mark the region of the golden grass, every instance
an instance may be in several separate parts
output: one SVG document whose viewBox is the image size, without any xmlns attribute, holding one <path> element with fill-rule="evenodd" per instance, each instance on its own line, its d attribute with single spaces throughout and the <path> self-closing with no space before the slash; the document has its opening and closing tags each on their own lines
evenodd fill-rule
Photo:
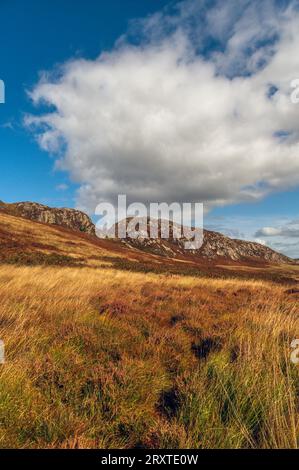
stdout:
<svg viewBox="0 0 299 470">
<path fill-rule="evenodd" d="M 0 338 L 4 340 L 6 349 L 6 363 L 0 367 L 0 448 L 129 448 L 133 447 L 170 448 L 297 448 L 299 434 L 298 403 L 298 367 L 290 362 L 290 341 L 298 335 L 298 314 L 295 300 L 284 293 L 286 287 L 265 281 L 229 279 L 223 280 L 126 272 L 111 269 L 4 266 L 0 267 Z"/>
<path fill-rule="evenodd" d="M 22 252 L 33 252 L 34 254 L 41 253 L 45 255 L 54 254 L 71 258 L 75 261 L 84 261 L 84 263 L 92 265 L 100 263 L 95 263 L 95 257 L 111 255 L 111 252 L 103 247 L 94 245 L 88 238 L 82 237 L 80 233 L 70 232 L 57 226 L 45 225 L 22 218 L 13 216 L 0 212 L 0 222 L 2 228 L 0 232 L 1 248 L 2 253 L 7 245 L 10 251 L 15 251 L 20 256 Z"/>
</svg>

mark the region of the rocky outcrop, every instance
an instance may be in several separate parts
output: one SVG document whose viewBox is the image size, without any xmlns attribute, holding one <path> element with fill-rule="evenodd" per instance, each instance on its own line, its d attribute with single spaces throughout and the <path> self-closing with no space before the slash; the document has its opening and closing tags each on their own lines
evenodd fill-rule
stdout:
<svg viewBox="0 0 299 470">
<path fill-rule="evenodd" d="M 232 239 L 220 233 L 207 230 L 203 230 L 203 242 L 201 247 L 197 249 L 186 249 L 185 244 L 192 236 L 192 230 L 187 228 L 183 231 L 179 225 L 170 223 L 169 237 L 165 238 L 165 234 L 159 229 L 159 238 L 148 238 L 147 235 L 150 231 L 150 225 L 157 223 L 157 221 L 150 221 L 148 220 L 146 224 L 140 220 L 140 224 L 135 230 L 139 231 L 140 227 L 146 228 L 146 230 L 141 230 L 139 235 L 130 236 L 130 230 L 128 233 L 129 237 L 122 242 L 129 247 L 169 257 L 176 257 L 180 255 L 198 257 L 202 258 L 208 261 L 224 260 L 266 263 L 291 263 L 295 262 L 286 256 L 258 243 L 242 240 Z M 177 236 L 184 232 L 186 236 Z M 130 218 L 126 223 L 129 224 Z"/>
<path fill-rule="evenodd" d="M 295 263 L 295 261 L 261 244 L 243 240 L 232 239 L 217 232 L 204 230 L 203 242 L 201 247 L 197 249 L 187 249 L 185 244 L 192 236 L 192 229 L 182 229 L 179 225 L 170 223 L 169 234 L 163 233 L 163 225 L 156 220 L 139 219 L 140 225 L 132 228 L 133 232 L 128 231 L 128 236 L 122 241 L 127 247 L 171 258 L 182 257 L 193 257 L 209 261 L 221 262 L 223 260 L 241 262 L 274 263 Z M 81 211 L 67 208 L 52 208 L 38 203 L 26 202 L 7 204 L 0 201 L 0 210 L 16 216 L 21 216 L 35 221 L 62 226 L 73 230 L 104 238 L 100 231 L 96 233 L 95 226 L 89 217 Z M 158 238 L 149 238 L 151 225 L 157 226 Z M 113 238 L 119 227 L 115 226 L 104 237 Z M 123 222 L 130 226 L 131 218 Z M 138 232 L 138 236 L 133 235 L 134 230 Z M 177 235 L 184 232 L 183 236 Z"/>
<path fill-rule="evenodd" d="M 0 201 L 0 209 L 10 214 L 27 218 L 36 221 L 48 224 L 53 224 L 65 227 L 69 229 L 86 233 L 91 235 L 95 235 L 95 226 L 89 217 L 81 211 L 67 208 L 53 208 L 40 204 L 32 202 L 22 202 L 10 204 L 7 204 Z"/>
<path fill-rule="evenodd" d="M 261 261 L 273 263 L 289 263 L 293 261 L 286 256 L 273 250 L 270 248 L 261 244 L 244 240 L 232 239 L 219 233 L 206 230 L 204 232 L 204 238 L 203 245 L 199 251 L 200 255 L 209 259 L 226 258 L 236 261 L 250 260 L 255 261 Z"/>
</svg>

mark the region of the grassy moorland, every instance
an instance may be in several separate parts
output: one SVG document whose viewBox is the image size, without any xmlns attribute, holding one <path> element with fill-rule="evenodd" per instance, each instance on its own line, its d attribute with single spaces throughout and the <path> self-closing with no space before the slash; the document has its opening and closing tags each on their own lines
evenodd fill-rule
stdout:
<svg viewBox="0 0 299 470">
<path fill-rule="evenodd" d="M 298 316 L 296 304 L 284 293 L 285 287 L 264 281 L 224 280 L 148 274 L 87 268 L 45 267 L 27 267 L 3 265 L 0 269 L 0 336 L 6 344 L 6 364 L 0 367 L 0 447 L 90 447 L 209 448 L 213 447 L 254 448 L 297 448 L 299 435 L 298 402 L 299 377 L 297 368 L 290 361 L 290 342 L 298 332 Z"/>
<path fill-rule="evenodd" d="M 83 236 L 1 214 L 4 221 L 0 231 L 0 338 L 5 342 L 6 362 L 0 366 L 0 448 L 285 448 L 297 448 L 299 438 L 299 369 L 290 360 L 290 342 L 298 336 L 298 297 L 287 293 L 287 282 L 276 282 L 284 273 L 288 278 L 297 276 L 296 267 L 271 269 L 271 276 L 253 278 L 252 268 L 248 268 L 246 276 L 238 278 L 230 269 L 226 269 L 226 276 L 212 278 L 197 268 L 200 275 L 194 275 L 184 267 L 181 274 L 173 272 L 173 264 L 169 265 L 169 271 L 160 269 L 164 262 L 152 256 L 159 268 L 136 269 L 137 265 L 148 262 L 147 254 L 140 260 L 135 252 L 126 251 L 105 242 L 96 243 Z"/>
</svg>

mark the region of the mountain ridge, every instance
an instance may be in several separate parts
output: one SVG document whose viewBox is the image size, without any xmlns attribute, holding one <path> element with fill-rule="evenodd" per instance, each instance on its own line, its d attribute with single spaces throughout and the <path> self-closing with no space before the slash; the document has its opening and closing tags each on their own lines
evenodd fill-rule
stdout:
<svg viewBox="0 0 299 470">
<path fill-rule="evenodd" d="M 254 242 L 230 238 L 220 233 L 203 229 L 203 243 L 201 247 L 196 249 L 185 249 L 185 242 L 190 240 L 194 229 L 188 228 L 183 230 L 183 235 L 178 238 L 176 234 L 182 232 L 182 227 L 170 221 L 170 229 L 168 238 L 163 238 L 160 225 L 159 238 L 150 238 L 140 231 L 137 237 L 129 232 L 127 238 L 118 241 L 128 248 L 170 258 L 177 258 L 182 256 L 187 258 L 201 259 L 212 262 L 224 260 L 235 262 L 249 262 L 282 264 L 296 263 L 292 259 L 261 244 Z M 94 224 L 88 215 L 81 211 L 69 208 L 54 208 L 33 202 L 5 203 L 0 200 L 0 210 L 8 214 L 51 225 L 56 225 L 95 237 L 98 233 Z M 148 235 L 150 231 L 150 224 L 155 223 L 162 224 L 157 221 L 144 220 L 140 217 L 139 225 L 146 224 Z M 108 232 L 108 238 L 116 238 L 111 235 L 118 228 L 117 223 L 111 233 Z M 128 218 L 125 224 L 129 224 L 132 218 Z"/>
<path fill-rule="evenodd" d="M 77 231 L 84 232 L 91 235 L 95 235 L 95 227 L 89 216 L 83 212 L 75 209 L 67 208 L 53 208 L 39 203 L 26 201 L 27 202 L 7 203 L 0 201 L 0 210 L 12 215 L 20 216 L 32 220 L 53 225 L 59 225 Z"/>
<path fill-rule="evenodd" d="M 202 258 L 209 261 L 214 261 L 218 259 L 228 259 L 232 261 L 257 261 L 273 263 L 293 263 L 294 260 L 263 245 L 255 242 L 231 238 L 218 232 L 203 229 L 203 241 L 201 247 L 193 249 L 185 249 L 185 243 L 190 241 L 197 230 L 199 240 L 201 237 L 201 230 L 184 227 L 172 222 L 169 223 L 169 236 L 165 238 L 165 234 L 161 228 L 161 221 L 147 219 L 145 222 L 144 218 L 137 219 L 136 225 L 147 229 L 145 230 L 140 230 L 140 234 L 136 238 L 136 233 L 131 226 L 131 235 L 128 229 L 128 238 L 121 240 L 126 246 L 145 251 L 162 256 L 175 257 L 182 255 L 191 257 Z M 151 239 L 148 235 L 151 229 L 151 225 L 155 225 L 160 237 Z M 117 233 L 118 227 L 118 223 L 112 228 L 111 233 Z M 128 227 L 133 218 L 128 218 L 126 222 Z M 183 233 L 180 237 L 178 236 Z"/>
</svg>

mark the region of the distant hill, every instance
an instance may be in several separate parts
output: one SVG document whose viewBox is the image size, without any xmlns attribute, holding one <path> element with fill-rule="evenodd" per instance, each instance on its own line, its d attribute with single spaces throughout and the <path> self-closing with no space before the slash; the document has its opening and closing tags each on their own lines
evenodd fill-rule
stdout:
<svg viewBox="0 0 299 470">
<path fill-rule="evenodd" d="M 66 208 L 53 208 L 34 202 L 23 202 L 8 204 L 0 201 L 0 210 L 4 211 L 9 214 L 24 217 L 35 221 L 62 226 L 73 230 L 87 233 L 93 235 L 95 234 L 95 227 L 90 218 L 84 213 L 77 210 Z"/>
<path fill-rule="evenodd" d="M 181 227 L 174 223 L 170 223 L 169 237 L 165 239 L 161 234 L 161 225 L 159 225 L 158 233 L 160 234 L 160 238 L 154 239 L 147 238 L 147 233 L 150 233 L 150 224 L 154 222 L 148 220 L 144 224 L 144 219 L 140 219 L 140 226 L 148 227 L 146 233 L 142 233 L 136 238 L 130 237 L 124 240 L 123 243 L 134 248 L 153 253 L 161 256 L 174 257 L 181 255 L 194 258 L 201 258 L 208 261 L 217 261 L 224 260 L 243 262 L 282 263 L 294 263 L 291 259 L 286 256 L 258 243 L 230 238 L 220 233 L 207 230 L 203 230 L 203 243 L 201 247 L 197 249 L 186 249 L 185 244 L 192 236 L 192 230 L 187 228 L 184 232 Z M 175 232 L 188 234 L 179 238 L 175 237 Z M 117 226 L 113 229 L 117 234 Z M 127 226 L 131 219 L 129 218 L 127 222 Z"/>
<path fill-rule="evenodd" d="M 285 263 L 289 264 L 295 262 L 288 257 L 260 244 L 248 241 L 233 239 L 216 232 L 204 230 L 203 245 L 198 249 L 185 249 L 185 243 L 192 236 L 188 234 L 188 229 L 184 232 L 188 235 L 182 236 L 178 239 L 174 236 L 177 231 L 181 231 L 181 227 L 176 224 L 170 223 L 170 232 L 166 240 L 160 230 L 160 238 L 152 239 L 147 237 L 146 233 L 141 232 L 137 238 L 130 236 L 123 240 L 115 240 L 114 248 L 118 244 L 133 250 L 160 256 L 164 258 L 192 260 L 196 263 L 200 261 L 213 263 L 218 262 L 270 263 L 278 264 Z M 81 211 L 67 208 L 53 208 L 32 202 L 24 202 L 9 204 L 0 201 L 0 212 L 46 224 L 59 226 L 73 231 L 87 234 L 97 240 L 95 226 L 89 217 Z M 145 225 L 149 234 L 150 223 L 158 223 L 158 221 L 151 221 L 147 220 Z M 140 218 L 140 225 L 145 221 Z M 127 224 L 132 220 L 127 219 Z"/>
</svg>

